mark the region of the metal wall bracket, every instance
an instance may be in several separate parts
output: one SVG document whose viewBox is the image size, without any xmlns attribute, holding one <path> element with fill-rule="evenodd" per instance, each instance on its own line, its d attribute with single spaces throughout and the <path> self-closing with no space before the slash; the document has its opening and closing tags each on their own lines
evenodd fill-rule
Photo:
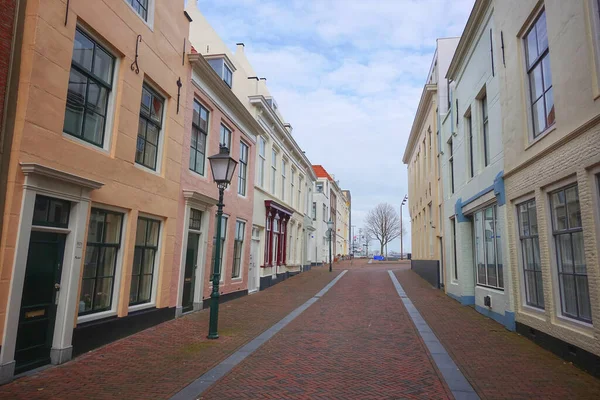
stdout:
<svg viewBox="0 0 600 400">
<path fill-rule="evenodd" d="M 179 76 L 177 83 L 178 88 L 177 101 L 177 114 L 179 114 L 180 104 L 180 95 L 182 84 L 181 78 Z"/>
<path fill-rule="evenodd" d="M 138 63 L 138 57 L 139 43 L 143 42 L 142 41 L 142 36 L 143 35 L 139 34 L 136 39 L 136 43 L 135 58 L 132 64 L 131 65 L 131 69 L 133 72 L 134 70 L 136 74 L 139 74 L 140 71 Z"/>
<path fill-rule="evenodd" d="M 66 4 L 65 17 L 64 26 L 67 26 L 69 11 L 70 0 L 67 0 Z"/>
</svg>

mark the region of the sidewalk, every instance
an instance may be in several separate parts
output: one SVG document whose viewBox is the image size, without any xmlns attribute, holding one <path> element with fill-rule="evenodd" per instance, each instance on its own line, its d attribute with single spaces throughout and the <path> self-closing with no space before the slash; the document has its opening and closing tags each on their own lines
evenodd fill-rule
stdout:
<svg viewBox="0 0 600 400">
<path fill-rule="evenodd" d="M 240 347 L 273 325 L 315 294 L 341 272 L 335 269 L 332 274 L 322 267 L 298 275 L 262 292 L 221 304 L 219 319 L 219 340 L 209 341 L 206 337 L 208 330 L 208 309 L 185 316 L 159 325 L 123 339 L 81 356 L 65 364 L 49 368 L 33 375 L 21 378 L 0 388 L 0 399 L 166 399 L 224 359 Z"/>
<path fill-rule="evenodd" d="M 600 399 L 600 381 L 516 333 L 507 331 L 504 327 L 478 313 L 472 308 L 463 306 L 430 285 L 416 274 L 407 269 L 394 271 L 408 296 L 466 377 L 482 399 Z"/>
</svg>

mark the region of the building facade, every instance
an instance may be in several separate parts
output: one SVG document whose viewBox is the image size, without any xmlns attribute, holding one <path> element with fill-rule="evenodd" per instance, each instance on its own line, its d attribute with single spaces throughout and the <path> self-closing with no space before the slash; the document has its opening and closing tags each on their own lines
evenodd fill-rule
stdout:
<svg viewBox="0 0 600 400">
<path fill-rule="evenodd" d="M 183 2 L 149 2 L 147 8 L 133 7 L 131 1 L 119 0 L 86 1 L 32 0 L 26 3 L 18 82 L 17 105 L 7 180 L 4 225 L 0 246 L 1 274 L 0 289 L 2 344 L 0 355 L 0 374 L 2 381 L 10 380 L 13 375 L 48 363 L 59 364 L 84 351 L 175 316 L 175 301 L 171 290 L 181 167 L 181 144 L 183 140 L 184 114 L 178 107 L 178 79 L 185 79 L 189 65 L 182 57 L 180 48 L 175 49 L 166 43 L 183 43 L 188 34 L 189 22 L 183 12 Z"/>
<path fill-rule="evenodd" d="M 260 131 L 256 133 L 255 159 L 257 164 L 253 181 L 254 187 L 254 205 L 252 221 L 250 257 L 253 271 L 258 277 L 261 290 L 309 268 L 312 262 L 309 252 L 313 234 L 312 220 L 309 215 L 312 201 L 312 184 L 315 179 L 310 163 L 292 136 L 292 125 L 286 122 L 266 85 L 266 78 L 259 78 L 244 53 L 244 45 L 239 43 L 234 54 L 230 51 L 199 11 L 194 1 L 188 3 L 186 9 L 193 21 L 190 28 L 190 40 L 199 53 L 216 65 L 220 59 L 225 60 L 220 67 L 224 78 L 233 92 L 260 126 Z"/>
<path fill-rule="evenodd" d="M 498 72 L 503 82 L 500 92 L 503 135 L 505 180 L 511 280 L 511 299 L 515 305 L 517 331 L 599 376 L 600 336 L 600 274 L 599 261 L 600 239 L 600 96 L 600 9 L 597 1 L 516 1 L 495 1 L 494 19 L 497 31 L 503 32 L 504 50 L 496 45 Z"/>
<path fill-rule="evenodd" d="M 407 165 L 409 180 L 408 206 L 411 222 L 412 258 L 422 268 L 438 270 L 440 284 L 444 283 L 443 242 L 443 189 L 441 179 L 441 165 L 442 145 L 440 115 L 446 115 L 448 111 L 448 98 L 446 72 L 460 38 L 444 38 L 437 40 L 437 46 L 426 83 L 424 87 L 403 158 L 403 162 Z"/>
<path fill-rule="evenodd" d="M 445 287 L 447 294 L 464 304 L 474 305 L 477 311 L 501 323 L 510 330 L 515 329 L 511 289 L 510 259 L 506 234 L 506 204 L 503 179 L 504 157 L 502 137 L 502 112 L 499 97 L 500 82 L 497 69 L 501 68 L 496 43 L 499 32 L 494 26 L 493 9 L 489 0 L 476 2 L 455 52 L 446 76 L 451 82 L 448 103 L 450 111 L 443 117 L 442 142 L 442 165 L 444 229 L 445 265 Z"/>
</svg>

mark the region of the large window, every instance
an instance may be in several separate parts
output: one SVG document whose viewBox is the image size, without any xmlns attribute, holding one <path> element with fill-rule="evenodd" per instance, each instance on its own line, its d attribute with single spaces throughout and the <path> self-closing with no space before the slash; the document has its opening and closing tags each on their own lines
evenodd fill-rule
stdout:
<svg viewBox="0 0 600 400">
<path fill-rule="evenodd" d="M 231 152 L 231 137 L 232 131 L 228 128 L 225 125 L 221 124 L 220 129 L 220 145 L 227 147 Z"/>
<path fill-rule="evenodd" d="M 550 65 L 548 37 L 546 25 L 545 9 L 539 16 L 534 24 L 525 36 L 526 57 L 526 61 L 529 84 L 531 113 L 533 124 L 533 138 L 537 137 L 555 122 L 555 115 L 552 82 L 552 76 Z"/>
<path fill-rule="evenodd" d="M 323 193 L 324 186 L 322 182 L 317 182 L 316 185 L 316 192 L 319 193 Z"/>
<path fill-rule="evenodd" d="M 259 136 L 258 141 L 259 156 L 258 169 L 258 181 L 260 188 L 264 188 L 265 171 L 266 157 L 266 144 L 265 139 L 261 136 Z"/>
<path fill-rule="evenodd" d="M 224 64 L 223 76 L 223 80 L 231 89 L 232 85 L 232 77 L 233 73 L 230 68 L 226 65 Z"/>
<path fill-rule="evenodd" d="M 486 208 L 480 211 L 476 212 L 473 218 L 475 256 L 477 268 L 477 284 L 500 289 L 504 289 L 501 243 L 501 234 L 499 225 L 497 221 L 497 206 L 495 205 Z"/>
<path fill-rule="evenodd" d="M 220 240 L 220 245 L 219 264 L 221 267 L 221 277 L 223 276 L 222 265 L 225 247 L 226 238 L 227 232 L 227 227 L 228 217 L 224 215 L 222 216 L 220 233 L 218 236 L 215 232 L 214 238 L 212 255 L 211 264 L 211 281 L 213 278 L 214 272 L 214 268 L 216 252 L 216 240 Z M 215 216 L 215 224 L 214 231 L 217 232 L 217 226 L 218 220 Z"/>
<path fill-rule="evenodd" d="M 135 162 L 153 170 L 157 169 L 159 138 L 162 127 L 163 117 L 164 99 L 144 83 L 142 90 L 142 97 L 139 122 Z"/>
<path fill-rule="evenodd" d="M 454 173 L 453 144 L 452 138 L 448 143 L 449 145 L 449 164 L 450 184 L 451 194 L 453 194 L 455 190 Z"/>
<path fill-rule="evenodd" d="M 132 7 L 142 18 L 146 22 L 148 18 L 148 4 L 149 0 L 126 0 Z"/>
<path fill-rule="evenodd" d="M 277 170 L 276 172 L 277 162 L 277 152 L 274 148 L 272 151 L 272 157 L 271 170 L 272 168 L 271 175 L 271 192 L 274 196 L 275 195 L 276 189 L 276 176 Z"/>
<path fill-rule="evenodd" d="M 469 150 L 469 170 L 471 179 L 474 175 L 474 165 L 473 140 L 472 119 L 470 114 L 466 119 L 466 125 L 468 138 Z"/>
<path fill-rule="evenodd" d="M 316 216 L 317 212 L 316 202 L 313 202 L 312 205 L 312 219 L 315 220 L 316 220 Z"/>
<path fill-rule="evenodd" d="M 123 214 L 92 208 L 90 216 L 82 282 L 78 314 L 83 315 L 102 311 L 111 310 L 112 304 L 113 290 L 118 253 L 121 241 L 121 231 Z"/>
<path fill-rule="evenodd" d="M 81 30 L 76 29 L 68 89 L 63 132 L 100 147 L 104 146 L 107 113 L 109 98 L 112 88 L 114 64 L 115 58 L 107 51 Z"/>
<path fill-rule="evenodd" d="M 303 176 L 299 175 L 298 180 L 297 202 L 297 208 L 298 210 L 302 210 L 302 195 L 303 179 L 304 181 Z"/>
<path fill-rule="evenodd" d="M 534 199 L 518 205 L 519 231 L 521 246 L 523 268 L 526 299 L 526 304 L 540 308 L 544 308 L 544 304 L 543 281 L 541 267 L 536 205 L 536 201 Z"/>
<path fill-rule="evenodd" d="M 245 196 L 247 187 L 246 183 L 247 179 L 248 157 L 248 146 L 244 142 L 240 142 L 240 155 L 238 171 L 238 194 Z"/>
<path fill-rule="evenodd" d="M 562 314 L 569 317 L 589 322 L 592 320 L 584 246 L 584 240 L 577 184 L 553 192 L 550 196 L 552 223 L 558 269 Z"/>
<path fill-rule="evenodd" d="M 152 219 L 138 217 L 136 236 L 130 293 L 129 306 L 150 302 L 152 297 L 152 288 L 155 272 L 156 254 L 158 250 L 160 222 Z"/>
<path fill-rule="evenodd" d="M 209 111 L 198 102 L 194 99 L 193 110 L 192 130 L 189 166 L 190 169 L 204 176 L 205 168 L 206 144 L 208 130 L 208 125 Z"/>
<path fill-rule="evenodd" d="M 327 214 L 327 207 L 324 203 L 323 206 L 323 221 L 326 222 L 328 221 Z"/>
<path fill-rule="evenodd" d="M 286 189 L 286 167 L 287 163 L 285 159 L 282 158 L 281 169 L 282 169 L 281 174 L 282 174 L 281 183 L 281 197 L 282 201 L 285 201 L 286 195 L 285 197 Z"/>
<path fill-rule="evenodd" d="M 491 157 L 490 156 L 489 130 L 488 115 L 488 108 L 487 97 L 486 95 L 481 99 L 482 121 L 482 133 L 484 149 L 484 165 L 487 166 L 490 164 Z"/>
<path fill-rule="evenodd" d="M 241 262 L 243 246 L 245 229 L 245 222 L 241 221 L 236 221 L 236 225 L 234 247 L 233 263 L 232 272 L 232 278 L 239 278 L 241 273 Z"/>
<path fill-rule="evenodd" d="M 294 207 L 295 195 L 295 176 L 296 172 L 292 167 L 291 171 L 290 188 L 290 203 L 292 207 Z"/>
</svg>

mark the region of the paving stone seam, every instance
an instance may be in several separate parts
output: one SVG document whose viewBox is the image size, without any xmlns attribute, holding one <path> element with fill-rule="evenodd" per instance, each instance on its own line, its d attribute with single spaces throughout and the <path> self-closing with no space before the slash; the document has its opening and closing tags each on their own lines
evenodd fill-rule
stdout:
<svg viewBox="0 0 600 400">
<path fill-rule="evenodd" d="M 430 328 L 405 292 L 401 285 L 392 271 L 388 270 L 389 275 L 399 296 L 430 354 L 455 399 L 461 399 L 478 400 L 479 397 L 471 385 L 459 369 L 452 358 Z"/>
<path fill-rule="evenodd" d="M 344 270 L 335 278 L 316 294 L 281 320 L 239 349 L 220 363 L 192 382 L 187 386 L 170 398 L 170 400 L 191 400 L 196 399 L 200 396 L 216 382 L 227 374 L 237 365 L 259 348 L 266 342 L 309 307 L 317 301 L 346 274 L 349 270 Z"/>
</svg>

